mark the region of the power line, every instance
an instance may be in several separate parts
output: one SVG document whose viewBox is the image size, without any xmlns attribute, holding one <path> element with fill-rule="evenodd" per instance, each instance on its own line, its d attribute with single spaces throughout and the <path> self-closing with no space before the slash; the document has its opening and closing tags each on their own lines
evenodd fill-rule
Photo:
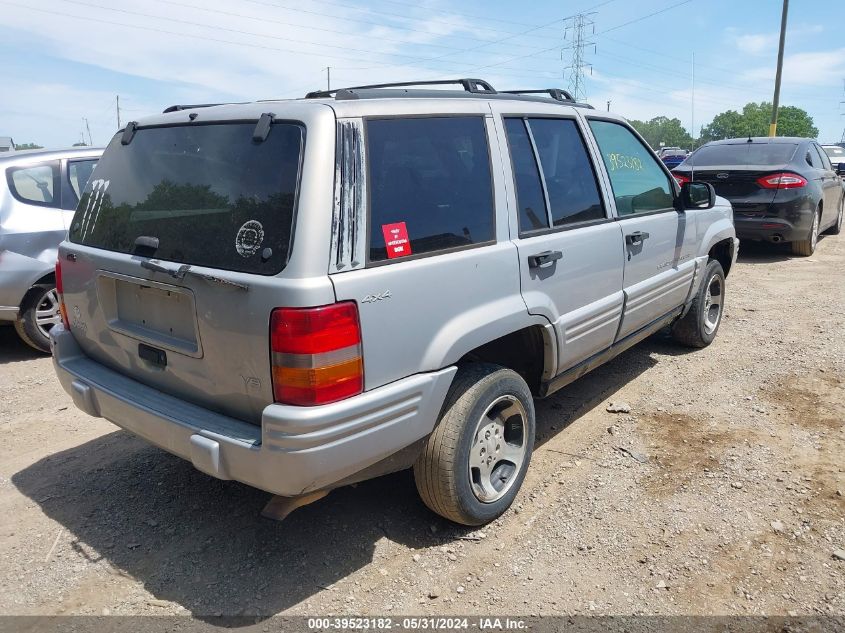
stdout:
<svg viewBox="0 0 845 633">
<path fill-rule="evenodd" d="M 595 35 L 600 35 L 606 33 L 660 14 L 675 8 L 692 2 L 692 0 L 682 0 L 662 9 L 615 26 L 607 30 L 596 33 Z M 473 68 L 472 70 L 478 70 L 495 67 L 514 61 L 536 56 L 543 53 L 558 50 L 559 47 L 548 47 L 532 53 L 504 60 L 503 61 Z"/>
</svg>

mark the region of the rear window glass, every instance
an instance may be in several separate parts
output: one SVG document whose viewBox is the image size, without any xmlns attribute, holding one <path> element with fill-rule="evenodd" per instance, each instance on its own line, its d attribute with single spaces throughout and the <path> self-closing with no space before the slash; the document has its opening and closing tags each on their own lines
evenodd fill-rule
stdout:
<svg viewBox="0 0 845 633">
<path fill-rule="evenodd" d="M 797 148 L 797 144 L 783 143 L 744 143 L 711 145 L 700 148 L 688 158 L 686 164 L 698 167 L 709 166 L 747 165 L 782 165 L 790 162 Z"/>
<path fill-rule="evenodd" d="M 7 183 L 14 197 L 22 202 L 40 206 L 59 207 L 59 176 L 60 170 L 58 160 L 45 163 L 23 167 L 12 167 L 7 170 Z"/>
<path fill-rule="evenodd" d="M 291 123 L 274 123 L 267 138 L 258 144 L 251 139 L 256 123 L 247 123 L 179 126 L 139 129 L 129 145 L 121 145 L 121 134 L 115 136 L 96 168 L 96 177 L 86 186 L 68 235 L 72 242 L 124 253 L 133 253 L 136 239 L 142 235 L 160 240 L 154 258 L 201 266 L 268 275 L 278 273 L 286 263 L 291 240 L 292 224 L 304 135 L 302 126 Z"/>
<path fill-rule="evenodd" d="M 376 261 L 405 257 L 488 242 L 494 239 L 494 214 L 488 146 L 483 117 L 427 117 L 419 118 L 368 120 L 367 125 L 367 141 L 370 194 L 370 261 Z"/>
<path fill-rule="evenodd" d="M 824 149 L 828 156 L 833 157 L 842 158 L 840 157 L 845 157 L 845 149 L 840 147 L 832 146 L 826 146 L 822 149 Z"/>
</svg>

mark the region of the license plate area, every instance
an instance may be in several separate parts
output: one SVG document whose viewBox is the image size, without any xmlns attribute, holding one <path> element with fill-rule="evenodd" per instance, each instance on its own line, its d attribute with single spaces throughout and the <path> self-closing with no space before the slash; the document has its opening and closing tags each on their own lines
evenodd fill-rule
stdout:
<svg viewBox="0 0 845 633">
<path fill-rule="evenodd" d="M 99 272 L 97 286 L 99 303 L 108 327 L 114 332 L 149 344 L 156 347 L 198 358 L 202 356 L 202 349 L 198 332 L 194 295 L 190 289 L 108 272 Z"/>
</svg>

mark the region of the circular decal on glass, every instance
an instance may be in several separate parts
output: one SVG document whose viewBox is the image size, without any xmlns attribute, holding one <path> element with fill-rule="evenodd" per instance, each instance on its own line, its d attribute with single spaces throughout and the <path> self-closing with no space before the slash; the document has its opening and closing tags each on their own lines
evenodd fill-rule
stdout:
<svg viewBox="0 0 845 633">
<path fill-rule="evenodd" d="M 241 226 L 236 236 L 235 247 L 238 254 L 245 258 L 249 257 L 255 254 L 260 248 L 264 238 L 264 232 L 262 224 L 255 220 L 250 220 Z"/>
</svg>

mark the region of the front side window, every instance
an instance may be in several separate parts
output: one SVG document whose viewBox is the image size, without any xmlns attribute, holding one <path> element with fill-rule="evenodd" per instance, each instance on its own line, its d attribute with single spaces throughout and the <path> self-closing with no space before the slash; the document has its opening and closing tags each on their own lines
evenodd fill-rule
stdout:
<svg viewBox="0 0 845 633">
<path fill-rule="evenodd" d="M 252 140 L 255 122 L 139 128 L 128 145 L 121 144 L 121 134 L 115 135 L 97 166 L 96 177 L 86 184 L 69 232 L 71 242 L 123 253 L 134 253 L 140 237 L 157 239 L 156 258 L 181 263 L 263 275 L 277 275 L 285 266 L 292 237 L 294 211 L 305 132 L 301 124 L 274 122 L 266 139 L 258 144 Z"/>
<path fill-rule="evenodd" d="M 369 173 L 370 213 L 369 259 L 374 262 L 406 257 L 489 242 L 495 239 L 494 208 L 487 137 L 483 117 L 427 117 L 417 118 L 374 119 L 367 122 L 367 161 Z"/>
<path fill-rule="evenodd" d="M 620 217 L 669 209 L 673 207 L 674 199 L 674 191 L 665 172 L 654 157 L 630 130 L 618 123 L 596 120 L 591 120 L 590 125 L 600 149 L 601 154 L 610 178 L 616 203 L 617 212 Z"/>
<path fill-rule="evenodd" d="M 40 206 L 53 207 L 59 207 L 59 177 L 60 169 L 58 161 L 52 161 L 31 166 L 21 167 L 12 167 L 7 170 L 7 183 L 14 197 L 19 201 Z"/>
</svg>

